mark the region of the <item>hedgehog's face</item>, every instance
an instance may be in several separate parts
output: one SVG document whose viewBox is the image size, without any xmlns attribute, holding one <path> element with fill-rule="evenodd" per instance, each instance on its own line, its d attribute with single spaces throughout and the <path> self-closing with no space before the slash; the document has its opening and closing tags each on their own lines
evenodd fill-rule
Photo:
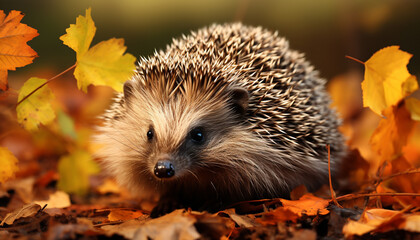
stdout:
<svg viewBox="0 0 420 240">
<path fill-rule="evenodd" d="M 197 173 L 199 168 L 207 168 L 209 164 L 209 149 L 217 147 L 228 138 L 233 128 L 237 127 L 242 122 L 248 96 L 245 90 L 238 88 L 230 88 L 213 95 L 206 92 L 185 92 L 189 89 L 174 93 L 170 96 L 163 96 L 161 91 L 143 86 L 136 82 L 129 82 L 125 84 L 124 90 L 127 115 L 124 119 L 126 126 L 136 126 L 135 128 L 131 127 L 127 132 L 121 134 L 130 135 L 130 144 L 136 146 L 135 153 L 137 157 L 137 166 L 131 165 L 132 169 L 149 181 L 154 182 L 173 182 L 178 179 L 192 177 L 198 179 Z"/>
</svg>

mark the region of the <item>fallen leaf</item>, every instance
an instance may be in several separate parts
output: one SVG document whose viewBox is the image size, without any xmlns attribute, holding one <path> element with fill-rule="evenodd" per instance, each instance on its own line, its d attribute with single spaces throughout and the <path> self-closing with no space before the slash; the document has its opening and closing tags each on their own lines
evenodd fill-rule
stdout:
<svg viewBox="0 0 420 240">
<path fill-rule="evenodd" d="M 38 130 L 40 124 L 47 125 L 51 123 L 55 118 L 55 113 L 51 104 L 51 103 L 55 98 L 52 92 L 49 87 L 46 85 L 34 92 L 34 93 L 24 101 L 19 104 L 16 108 L 18 122 L 23 125 L 26 130 L 33 131 Z M 20 101 L 39 86 L 40 86 L 47 80 L 33 77 L 26 81 L 22 87 L 19 91 L 18 102 Z"/>
<path fill-rule="evenodd" d="M 300 217 L 304 214 L 308 216 L 315 216 L 319 214 L 322 215 L 328 214 L 329 212 L 330 211 L 325 208 L 329 205 L 329 200 L 324 200 L 326 199 L 319 198 L 311 194 L 307 194 L 303 196 L 298 200 L 290 201 L 292 200 L 279 199 L 282 203 L 284 208 L 287 209 L 296 214 Z"/>
<path fill-rule="evenodd" d="M 97 85 L 104 85 L 109 86 L 117 91 L 121 92 L 123 88 L 123 83 L 127 80 L 134 74 L 136 58 L 129 53 L 123 54 L 126 50 L 123 39 L 118 39 L 114 38 L 101 42 L 89 49 L 90 44 L 95 34 L 96 29 L 93 21 L 91 17 L 91 9 L 86 9 L 86 17 L 80 16 L 76 19 L 76 24 L 72 24 L 66 31 L 67 33 L 59 38 L 64 44 L 76 51 L 77 59 L 76 68 L 73 74 L 77 80 L 78 88 L 87 93 L 87 88 L 90 84 Z"/>
<path fill-rule="evenodd" d="M 216 214 L 218 215 L 223 214 L 221 213 L 228 215 L 238 226 L 243 227 L 249 228 L 250 227 L 254 227 L 255 225 L 251 219 L 248 216 L 244 215 L 240 215 L 236 214 L 235 209 L 225 209 L 227 210 L 220 211 Z"/>
<path fill-rule="evenodd" d="M 18 169 L 17 164 L 18 161 L 14 155 L 7 148 L 1 147 L 0 148 L 0 167 L 1 165 L 0 172 L 0 183 L 2 183 L 14 176 L 15 173 Z"/>
<path fill-rule="evenodd" d="M 387 160 L 392 160 L 401 153 L 402 148 L 405 146 L 409 137 L 413 131 L 415 126 L 415 122 L 411 118 L 409 113 L 404 105 L 398 105 L 396 106 L 392 106 L 387 109 L 383 112 L 385 118 L 380 121 L 379 125 L 374 132 L 370 140 L 371 145 L 373 150 L 382 156 L 381 162 Z"/>
<path fill-rule="evenodd" d="M 12 180 L 14 181 L 9 181 L 4 184 L 6 189 L 12 189 L 16 192 L 16 196 L 21 200 L 16 202 L 19 205 L 12 206 L 15 208 L 22 206 L 20 205 L 22 204 L 18 202 L 22 202 L 25 204 L 31 203 L 33 201 L 35 177 L 27 177 L 29 178 L 17 179 Z M 10 207 L 10 203 L 9 206 L 7 207 Z"/>
<path fill-rule="evenodd" d="M 416 193 L 420 193 L 420 187 L 418 183 L 420 182 L 420 174 L 401 174 L 380 185 L 385 185 L 393 190 L 397 192 Z M 385 199 L 381 197 L 382 202 L 388 201 L 387 202 L 388 205 L 383 204 L 386 206 L 390 206 L 392 203 L 393 209 L 402 209 L 408 207 L 420 207 L 420 197 L 400 196 L 394 196 L 389 198 Z M 392 161 L 390 165 L 393 171 L 389 174 L 397 174 L 402 173 L 411 169 L 415 169 L 416 166 L 411 164 L 404 156 L 402 156 Z M 385 187 L 384 190 L 388 190 Z"/>
<path fill-rule="evenodd" d="M 137 218 L 143 215 L 143 212 L 139 210 L 133 209 L 111 209 L 109 214 L 108 215 L 108 220 L 111 221 L 124 221 Z"/>
<path fill-rule="evenodd" d="M 302 215 L 298 215 L 298 213 L 294 212 L 288 208 L 280 207 L 277 208 L 271 211 L 264 213 L 261 218 L 257 218 L 255 221 L 264 225 L 276 225 L 280 222 L 284 222 L 289 221 L 296 223 L 299 218 Z"/>
<path fill-rule="evenodd" d="M 33 203 L 30 203 L 12 212 L 7 214 L 1 223 L 0 226 L 2 226 L 5 224 L 12 225 L 14 221 L 18 219 L 23 217 L 27 217 L 34 216 L 41 208 L 41 206 L 37 204 Z"/>
<path fill-rule="evenodd" d="M 194 224 L 196 221 L 194 217 L 188 216 L 183 215 L 184 210 L 175 210 L 175 211 L 162 217 L 155 219 L 150 220 L 138 229 L 133 236 L 133 240 L 144 240 L 148 239 L 165 240 L 174 240 L 178 239 L 191 240 L 199 238 L 200 236 L 195 227 Z"/>
<path fill-rule="evenodd" d="M 133 219 L 134 220 L 129 220 L 119 225 L 112 225 L 102 226 L 101 228 L 110 234 L 115 233 L 120 234 L 129 239 L 137 240 L 150 239 L 162 240 L 181 239 L 196 239 L 200 237 L 200 235 L 197 231 L 194 225 L 196 221 L 194 217 L 184 214 L 184 210 L 174 210 L 176 211 L 158 218 L 149 220 L 149 221 Z"/>
<path fill-rule="evenodd" d="M 66 193 L 62 191 L 56 191 L 56 192 L 50 195 L 48 200 L 44 201 L 36 201 L 33 203 L 43 206 L 47 204 L 47 207 L 45 208 L 65 208 L 70 206 L 71 205 L 70 196 Z"/>
<path fill-rule="evenodd" d="M 130 219 L 132 220 L 124 221 L 123 223 L 116 225 L 109 225 L 101 226 L 100 228 L 108 234 L 106 235 L 119 234 L 123 236 L 127 239 L 133 239 L 134 236 L 137 230 L 146 223 L 146 219 Z"/>
<path fill-rule="evenodd" d="M 69 155 L 64 156 L 60 158 L 58 165 L 58 171 L 60 176 L 59 180 L 57 184 L 58 188 L 66 192 L 71 193 L 82 195 L 86 193 L 89 187 L 89 176 L 99 172 L 99 168 L 97 164 L 93 160 L 90 154 L 83 150 L 76 150 Z"/>
<path fill-rule="evenodd" d="M 33 62 L 33 58 L 37 57 L 37 53 L 32 48 L 27 45 L 27 42 L 39 35 L 36 29 L 30 27 L 25 24 L 20 23 L 24 15 L 19 11 L 12 10 L 6 17 L 4 11 L 0 10 L 0 89 L 4 91 L 8 89 L 7 74 L 7 70 L 14 70 L 18 67 L 22 67 Z"/>
<path fill-rule="evenodd" d="M 343 228 L 343 232 L 347 238 L 348 237 L 355 235 L 361 236 L 370 232 L 386 232 L 398 229 L 403 229 L 408 215 L 398 211 L 383 209 L 369 209 L 364 212 L 361 217 L 358 221 L 349 220 L 349 221 Z M 415 226 L 415 224 L 409 223 L 408 228 Z M 412 220 L 417 220 L 416 218 Z"/>
<path fill-rule="evenodd" d="M 417 212 L 417 214 L 414 214 L 406 216 L 405 221 L 400 227 L 400 229 L 403 229 L 407 231 L 414 232 L 420 232 L 420 216 Z"/>
<path fill-rule="evenodd" d="M 369 107 L 377 114 L 381 115 L 382 111 L 397 103 L 407 95 L 407 91 L 413 91 L 409 87 L 403 88 L 407 81 L 412 82 L 411 76 L 406 67 L 412 55 L 406 52 L 399 50 L 399 46 L 391 46 L 382 49 L 375 53 L 369 60 L 365 62 L 365 72 L 364 81 L 362 82 L 363 96 L 363 104 L 365 107 Z"/>
</svg>

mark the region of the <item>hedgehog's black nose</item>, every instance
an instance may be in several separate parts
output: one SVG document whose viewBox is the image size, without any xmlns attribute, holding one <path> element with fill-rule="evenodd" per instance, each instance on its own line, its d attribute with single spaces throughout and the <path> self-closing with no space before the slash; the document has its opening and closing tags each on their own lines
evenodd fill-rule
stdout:
<svg viewBox="0 0 420 240">
<path fill-rule="evenodd" d="M 154 173 L 156 177 L 161 178 L 169 178 L 175 175 L 175 170 L 173 164 L 169 161 L 164 160 L 166 161 L 164 161 L 158 161 L 155 166 L 154 169 Z"/>
</svg>

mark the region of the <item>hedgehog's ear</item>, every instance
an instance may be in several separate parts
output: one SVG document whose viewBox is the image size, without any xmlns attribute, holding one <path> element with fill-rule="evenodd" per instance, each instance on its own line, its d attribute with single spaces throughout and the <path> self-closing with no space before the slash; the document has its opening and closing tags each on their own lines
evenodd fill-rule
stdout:
<svg viewBox="0 0 420 240">
<path fill-rule="evenodd" d="M 249 95 L 247 90 L 243 88 L 239 87 L 234 87 L 236 88 L 232 88 L 229 90 L 230 94 L 231 101 L 233 109 L 233 110 L 241 116 L 245 115 L 246 111 L 247 111 L 248 105 Z"/>
<path fill-rule="evenodd" d="M 132 96 L 134 91 L 135 83 L 133 80 L 129 80 L 125 82 L 123 88 L 124 98 L 127 100 Z"/>
</svg>

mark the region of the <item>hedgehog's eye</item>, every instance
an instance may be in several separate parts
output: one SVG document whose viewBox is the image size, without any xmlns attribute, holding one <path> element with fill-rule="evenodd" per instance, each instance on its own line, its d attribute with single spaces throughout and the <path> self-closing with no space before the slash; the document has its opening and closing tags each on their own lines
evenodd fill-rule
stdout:
<svg viewBox="0 0 420 240">
<path fill-rule="evenodd" d="M 193 142 L 199 144 L 204 142 L 204 133 L 202 128 L 201 127 L 197 127 L 197 128 L 192 129 L 189 134 L 189 136 Z"/>
<path fill-rule="evenodd" d="M 147 136 L 148 140 L 152 140 L 154 136 L 154 132 L 153 128 L 150 128 L 147 133 Z"/>
</svg>

